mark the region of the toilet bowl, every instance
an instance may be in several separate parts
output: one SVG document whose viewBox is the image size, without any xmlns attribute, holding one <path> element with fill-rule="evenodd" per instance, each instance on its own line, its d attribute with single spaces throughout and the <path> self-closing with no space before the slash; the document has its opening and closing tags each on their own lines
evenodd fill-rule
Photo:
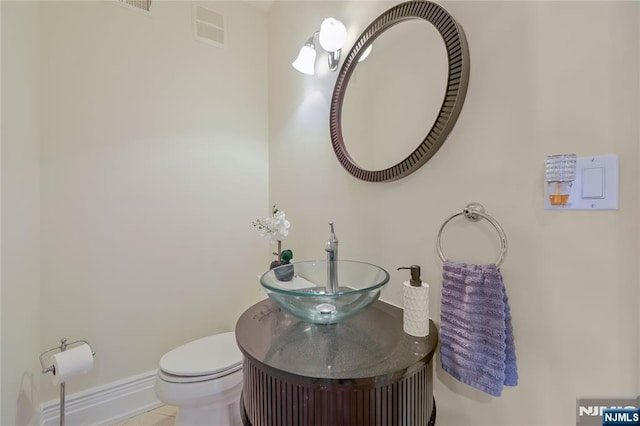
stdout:
<svg viewBox="0 0 640 426">
<path fill-rule="evenodd" d="M 241 425 L 239 402 L 242 389 L 242 355 L 236 344 L 235 333 L 227 332 L 206 337 L 188 343 L 170 351 L 161 358 L 154 386 L 155 393 L 160 401 L 166 404 L 178 407 L 175 423 L 176 426 L 232 426 Z"/>
</svg>

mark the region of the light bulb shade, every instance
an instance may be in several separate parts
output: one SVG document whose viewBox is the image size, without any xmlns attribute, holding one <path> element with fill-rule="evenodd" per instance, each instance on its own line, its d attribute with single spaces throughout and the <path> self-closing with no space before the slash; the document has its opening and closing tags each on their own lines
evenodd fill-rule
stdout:
<svg viewBox="0 0 640 426">
<path fill-rule="evenodd" d="M 319 36 L 319 40 L 320 44 L 325 51 L 332 52 L 341 49 L 346 39 L 347 32 L 345 26 L 339 21 L 331 17 L 324 20 L 321 25 Z"/>
<path fill-rule="evenodd" d="M 315 71 L 314 70 L 316 55 L 316 51 L 314 45 L 305 44 L 300 50 L 299 54 L 295 60 L 291 65 L 298 71 L 308 75 L 314 75 Z"/>
</svg>

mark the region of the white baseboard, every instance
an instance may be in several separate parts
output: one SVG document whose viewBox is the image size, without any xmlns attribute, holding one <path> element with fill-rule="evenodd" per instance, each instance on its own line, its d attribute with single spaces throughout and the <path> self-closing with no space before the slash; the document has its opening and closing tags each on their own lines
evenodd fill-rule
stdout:
<svg viewBox="0 0 640 426">
<path fill-rule="evenodd" d="M 81 392 L 65 396 L 65 424 L 77 426 L 84 425 L 102 425 L 107 426 L 138 414 L 140 414 L 162 405 L 157 399 L 153 387 L 157 370 L 147 372 Z M 59 426 L 60 403 L 58 399 L 41 404 L 41 426 Z"/>
</svg>

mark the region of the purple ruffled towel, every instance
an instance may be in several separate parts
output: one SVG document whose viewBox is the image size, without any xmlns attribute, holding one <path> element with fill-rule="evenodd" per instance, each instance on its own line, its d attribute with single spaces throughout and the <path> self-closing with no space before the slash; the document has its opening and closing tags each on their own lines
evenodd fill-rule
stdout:
<svg viewBox="0 0 640 426">
<path fill-rule="evenodd" d="M 441 345 L 440 349 L 442 369 L 464 383 L 494 396 L 500 396 L 504 385 L 516 387 L 518 379 L 515 350 L 509 305 L 501 273 L 496 265 L 471 265 L 446 261 L 443 267 L 443 275 L 440 335 Z"/>
</svg>

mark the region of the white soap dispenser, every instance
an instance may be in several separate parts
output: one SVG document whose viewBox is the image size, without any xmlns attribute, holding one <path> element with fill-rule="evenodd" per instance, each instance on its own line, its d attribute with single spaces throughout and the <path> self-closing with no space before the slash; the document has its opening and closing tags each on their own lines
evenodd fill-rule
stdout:
<svg viewBox="0 0 640 426">
<path fill-rule="evenodd" d="M 417 337 L 426 337 L 429 333 L 429 285 L 421 281 L 420 274 L 420 265 L 411 265 L 411 267 L 402 267 L 397 269 L 410 269 L 411 273 L 411 280 L 403 282 L 403 328 L 405 333 Z"/>
</svg>

